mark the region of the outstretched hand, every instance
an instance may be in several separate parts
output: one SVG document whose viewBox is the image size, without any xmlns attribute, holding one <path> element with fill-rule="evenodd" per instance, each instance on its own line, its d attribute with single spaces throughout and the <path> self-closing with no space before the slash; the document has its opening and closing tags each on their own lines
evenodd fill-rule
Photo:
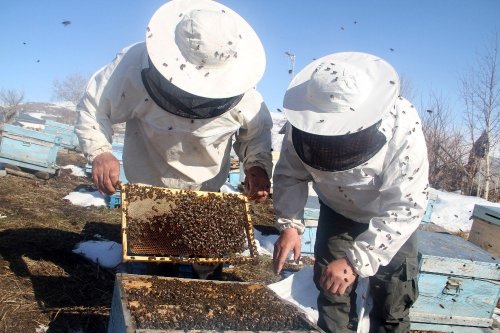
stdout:
<svg viewBox="0 0 500 333">
<path fill-rule="evenodd" d="M 273 267 L 276 274 L 280 273 L 291 250 L 294 254 L 294 260 L 297 261 L 300 259 L 301 247 L 301 241 L 300 236 L 296 228 L 289 228 L 282 231 L 274 246 L 273 261 Z"/>
<path fill-rule="evenodd" d="M 254 166 L 245 171 L 245 180 L 244 184 L 245 188 L 245 194 L 249 199 L 254 200 L 258 202 L 264 202 L 268 198 L 270 191 L 270 181 L 266 171 L 260 167 Z"/>
<path fill-rule="evenodd" d="M 98 189 L 101 194 L 114 194 L 119 183 L 120 167 L 120 162 L 111 152 L 106 152 L 99 155 L 93 160 L 92 167 L 92 178 L 94 183 Z"/>
</svg>

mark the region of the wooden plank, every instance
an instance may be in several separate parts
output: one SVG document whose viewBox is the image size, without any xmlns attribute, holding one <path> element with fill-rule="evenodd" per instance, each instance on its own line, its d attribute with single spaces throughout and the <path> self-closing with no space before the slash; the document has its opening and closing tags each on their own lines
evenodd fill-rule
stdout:
<svg viewBox="0 0 500 333">
<path fill-rule="evenodd" d="M 454 258 L 437 256 L 422 256 L 420 272 L 426 272 L 436 274 L 440 274 L 456 276 L 462 276 L 471 278 L 493 280 L 500 280 L 500 271 L 497 265 L 478 261 L 458 259 Z"/>
<path fill-rule="evenodd" d="M 497 331 L 493 331 L 493 329 L 485 327 L 458 326 L 450 325 L 433 324 L 425 323 L 415 323 L 411 322 L 411 330 L 427 331 L 436 332 L 434 331 L 441 332 L 466 333 L 497 333 Z"/>
<path fill-rule="evenodd" d="M 487 222 L 495 224 L 500 226 L 500 207 L 480 204 L 475 204 L 472 216 L 475 218 L 477 218 Z"/>
<path fill-rule="evenodd" d="M 468 241 L 480 247 L 491 254 L 496 257 L 500 257 L 500 244 L 499 240 L 500 232 L 500 225 L 483 220 L 479 218 L 474 218 L 472 226 L 469 234 Z M 493 218 L 490 220 L 494 220 Z"/>
<path fill-rule="evenodd" d="M 453 277 L 453 282 L 457 282 L 454 287 L 450 287 L 450 283 L 449 276 L 443 275 L 424 273 L 420 273 L 418 284 L 419 290 L 419 297 L 413 306 L 410 311 L 410 317 L 412 321 L 420 322 L 446 324 L 453 325 L 482 326 L 486 327 L 492 324 L 492 317 L 497 303 L 500 290 L 500 285 L 495 282 L 462 277 L 462 278 Z"/>
</svg>

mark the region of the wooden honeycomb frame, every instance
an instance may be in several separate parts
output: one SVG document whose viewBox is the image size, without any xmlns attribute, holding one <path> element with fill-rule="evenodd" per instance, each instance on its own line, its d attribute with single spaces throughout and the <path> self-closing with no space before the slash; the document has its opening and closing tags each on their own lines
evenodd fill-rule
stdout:
<svg viewBox="0 0 500 333">
<path fill-rule="evenodd" d="M 247 198 L 243 195 L 219 193 L 220 192 L 209 192 L 185 190 L 157 187 L 140 184 L 122 184 L 120 186 L 122 207 L 122 258 L 124 262 L 192 263 L 206 264 L 229 263 L 239 263 L 253 261 L 257 256 L 257 252 L 256 248 L 252 222 L 249 213 L 249 207 Z M 234 253 L 230 255 L 207 256 L 201 255 L 177 254 L 153 253 L 155 252 L 146 253 L 139 251 L 134 251 L 134 247 L 129 236 L 130 227 L 129 218 L 132 222 L 131 214 L 136 214 L 142 218 L 143 214 L 148 214 L 151 216 L 162 213 L 150 202 L 154 201 L 158 202 L 157 198 L 145 198 L 129 197 L 130 193 L 138 190 L 153 193 L 167 193 L 170 195 L 194 194 L 198 197 L 215 196 L 224 200 L 237 197 L 242 203 L 241 207 L 245 212 L 238 212 L 245 216 L 245 221 L 242 221 L 245 234 L 245 241 L 249 251 L 249 255 L 244 255 L 241 253 Z M 171 203 L 165 200 L 162 207 L 170 207 Z M 136 208 L 139 212 L 133 213 Z"/>
</svg>

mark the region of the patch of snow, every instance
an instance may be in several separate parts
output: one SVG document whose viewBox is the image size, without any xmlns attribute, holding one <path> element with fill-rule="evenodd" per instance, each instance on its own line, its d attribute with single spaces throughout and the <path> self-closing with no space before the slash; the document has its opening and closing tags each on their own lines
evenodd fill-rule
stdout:
<svg viewBox="0 0 500 333">
<path fill-rule="evenodd" d="M 47 115 L 46 113 L 42 112 L 33 112 L 31 113 L 27 113 L 28 115 L 32 117 L 40 120 L 44 120 L 44 117 L 48 116 Z"/>
<path fill-rule="evenodd" d="M 72 204 L 86 207 L 91 206 L 105 206 L 106 204 L 103 196 L 97 190 L 92 192 L 72 192 L 63 198 L 69 200 Z"/>
<path fill-rule="evenodd" d="M 121 252 L 122 254 L 122 245 L 112 241 L 102 240 L 97 241 L 88 241 L 77 244 L 73 252 L 77 254 L 80 254 L 86 258 L 99 265 L 106 268 L 115 268 L 121 263 L 122 259 Z"/>
<path fill-rule="evenodd" d="M 48 332 L 49 328 L 48 326 L 41 324 L 36 328 L 35 329 L 35 333 L 44 333 Z"/>
<path fill-rule="evenodd" d="M 431 194 L 435 194 L 437 198 L 433 205 L 432 213 L 430 222 L 442 227 L 450 232 L 469 232 L 473 223 L 472 215 L 475 204 L 482 204 L 496 207 L 500 207 L 500 203 L 493 203 L 478 197 L 470 196 L 466 196 L 456 193 L 447 192 L 431 189 Z"/>
<path fill-rule="evenodd" d="M 71 170 L 71 174 L 78 177 L 86 177 L 86 174 L 84 169 L 80 167 L 73 165 L 68 165 L 60 167 L 64 169 L 69 169 Z"/>
</svg>

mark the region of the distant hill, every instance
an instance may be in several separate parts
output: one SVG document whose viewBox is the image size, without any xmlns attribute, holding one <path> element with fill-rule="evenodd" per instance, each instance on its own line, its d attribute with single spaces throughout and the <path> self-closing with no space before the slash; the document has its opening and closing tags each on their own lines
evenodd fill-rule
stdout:
<svg viewBox="0 0 500 333">
<path fill-rule="evenodd" d="M 18 117 L 24 115 L 30 116 L 36 118 L 44 120 L 48 119 L 56 121 L 62 123 L 71 125 L 75 124 L 77 115 L 75 111 L 75 106 L 71 104 L 57 104 L 38 102 L 30 102 L 16 106 L 16 110 L 18 113 Z"/>
</svg>

